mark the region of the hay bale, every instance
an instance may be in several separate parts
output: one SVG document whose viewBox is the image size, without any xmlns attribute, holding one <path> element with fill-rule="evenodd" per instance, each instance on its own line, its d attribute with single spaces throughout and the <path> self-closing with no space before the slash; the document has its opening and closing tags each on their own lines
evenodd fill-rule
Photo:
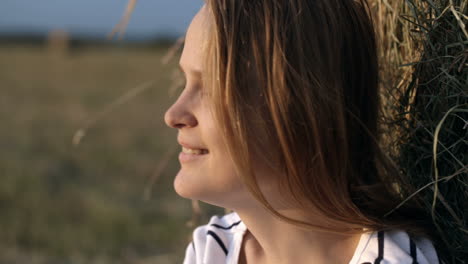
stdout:
<svg viewBox="0 0 468 264">
<path fill-rule="evenodd" d="M 395 0 L 390 3 L 386 0 L 371 0 L 376 24 L 376 30 L 380 40 L 380 56 L 382 68 L 381 72 L 384 108 L 382 115 L 384 122 L 382 129 L 387 131 L 384 144 L 387 151 L 397 163 L 412 185 L 424 199 L 425 205 L 437 230 L 435 245 L 443 263 L 465 263 L 468 259 L 468 229 L 466 225 L 468 218 L 468 58 L 468 34 L 466 28 L 468 0 L 442 0 L 438 1 L 404 0 Z M 413 193 L 402 193 L 402 196 L 411 197 Z"/>
<path fill-rule="evenodd" d="M 49 53 L 53 56 L 57 56 L 59 57 L 63 56 L 68 53 L 69 48 L 70 40 L 68 32 L 64 30 L 58 29 L 54 29 L 49 32 L 47 38 L 47 49 Z"/>
</svg>

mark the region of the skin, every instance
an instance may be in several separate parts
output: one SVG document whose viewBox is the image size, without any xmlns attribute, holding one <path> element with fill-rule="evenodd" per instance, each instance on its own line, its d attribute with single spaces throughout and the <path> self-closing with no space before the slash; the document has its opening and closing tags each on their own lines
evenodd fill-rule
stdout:
<svg viewBox="0 0 468 264">
<path fill-rule="evenodd" d="M 184 48 L 180 61 L 181 67 L 185 74 L 186 82 L 185 88 L 176 101 L 167 111 L 165 115 L 165 121 L 167 125 L 178 130 L 178 142 L 187 147 L 208 150 L 207 154 L 199 155 L 191 159 L 186 159 L 194 156 L 182 154 L 178 157 L 181 162 L 181 168 L 174 180 L 174 188 L 179 195 L 186 198 L 200 200 L 218 206 L 231 209 L 237 212 L 249 230 L 245 234 L 239 258 L 239 263 L 273 264 L 282 263 L 313 263 L 317 264 L 326 263 L 349 263 L 359 242 L 360 235 L 349 236 L 306 230 L 279 220 L 266 210 L 243 186 L 234 168 L 234 164 L 229 156 L 216 125 L 210 107 L 210 103 L 203 95 L 203 58 L 210 20 L 209 13 L 205 5 L 196 15 L 188 29 Z M 263 193 L 277 211 L 290 217 L 323 225 L 328 221 L 311 212 L 306 212 L 292 205 L 279 196 L 280 191 L 274 188 L 271 183 L 275 176 L 274 171 L 262 162 L 257 162 L 256 172 L 259 177 L 259 183 Z"/>
</svg>

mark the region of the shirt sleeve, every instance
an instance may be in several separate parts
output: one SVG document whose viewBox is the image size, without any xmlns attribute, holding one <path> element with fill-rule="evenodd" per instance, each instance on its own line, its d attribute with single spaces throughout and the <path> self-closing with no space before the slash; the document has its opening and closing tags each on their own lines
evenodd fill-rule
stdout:
<svg viewBox="0 0 468 264">
<path fill-rule="evenodd" d="M 193 241 L 188 244 L 188 245 L 185 252 L 185 257 L 183 263 L 184 264 L 196 264 L 196 251 L 195 253 L 194 245 Z"/>
</svg>

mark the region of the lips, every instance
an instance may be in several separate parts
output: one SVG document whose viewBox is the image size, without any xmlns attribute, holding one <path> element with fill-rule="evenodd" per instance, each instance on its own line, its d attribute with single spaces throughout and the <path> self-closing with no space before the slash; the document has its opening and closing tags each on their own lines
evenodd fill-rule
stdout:
<svg viewBox="0 0 468 264">
<path fill-rule="evenodd" d="M 195 144 L 189 144 L 180 140 L 178 140 L 179 144 L 182 146 L 182 150 L 179 155 L 179 162 L 184 163 L 197 160 L 204 157 L 205 156 L 209 153 L 208 149 L 207 149 Z"/>
<path fill-rule="evenodd" d="M 208 152 L 208 149 L 198 144 L 193 143 L 189 143 L 186 141 L 179 139 L 178 138 L 178 143 L 182 146 L 183 150 L 184 148 L 188 150 L 196 150 L 194 151 L 200 150 Z"/>
<path fill-rule="evenodd" d="M 208 150 L 204 149 L 194 149 L 190 148 L 182 147 L 182 152 L 188 154 L 196 155 L 200 155 L 207 154 L 208 152 Z"/>
</svg>

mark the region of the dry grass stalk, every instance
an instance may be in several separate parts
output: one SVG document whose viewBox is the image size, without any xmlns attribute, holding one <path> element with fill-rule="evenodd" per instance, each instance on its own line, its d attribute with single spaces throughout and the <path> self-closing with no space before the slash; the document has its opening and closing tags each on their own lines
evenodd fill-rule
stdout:
<svg viewBox="0 0 468 264">
<path fill-rule="evenodd" d="M 73 146 L 78 146 L 85 135 L 86 135 L 87 131 L 105 117 L 112 113 L 115 109 L 129 101 L 141 93 L 154 86 L 154 81 L 148 81 L 141 84 L 131 89 L 112 102 L 108 105 L 102 110 L 83 123 L 85 123 L 81 128 L 76 131 L 72 139 Z"/>
<path fill-rule="evenodd" d="M 129 0 L 126 9 L 122 18 L 119 22 L 108 35 L 108 39 L 112 39 L 118 32 L 119 35 L 119 40 L 122 40 L 130 19 L 137 2 L 137 0 Z"/>
<path fill-rule="evenodd" d="M 164 171 L 167 167 L 174 155 L 180 148 L 177 146 L 173 146 L 173 147 L 168 149 L 160 159 L 151 177 L 149 178 L 148 183 L 145 188 L 143 195 L 143 199 L 146 201 L 151 200 L 152 188 L 156 182 L 160 177 Z"/>
</svg>

